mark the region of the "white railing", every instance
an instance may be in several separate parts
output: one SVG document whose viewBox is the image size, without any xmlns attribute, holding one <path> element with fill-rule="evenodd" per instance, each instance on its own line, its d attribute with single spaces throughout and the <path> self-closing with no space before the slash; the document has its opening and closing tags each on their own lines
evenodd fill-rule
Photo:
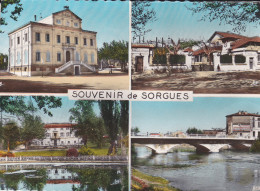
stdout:
<svg viewBox="0 0 260 191">
<path fill-rule="evenodd" d="M 55 73 L 58 73 L 70 66 L 73 65 L 73 61 L 70 61 L 64 64 L 58 68 L 55 69 Z"/>
<path fill-rule="evenodd" d="M 95 67 L 93 67 L 89 65 L 86 63 L 81 62 L 81 65 L 85 66 L 87 68 L 93 72 L 97 71 L 96 70 Z"/>
</svg>

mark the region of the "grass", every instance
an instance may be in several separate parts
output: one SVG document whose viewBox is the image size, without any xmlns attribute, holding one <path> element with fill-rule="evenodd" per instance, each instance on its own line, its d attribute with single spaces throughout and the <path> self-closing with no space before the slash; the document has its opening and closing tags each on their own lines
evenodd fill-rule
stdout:
<svg viewBox="0 0 260 191">
<path fill-rule="evenodd" d="M 16 152 L 15 155 L 16 157 L 23 156 L 66 156 L 66 150 L 42 150 L 38 151 L 32 151 Z"/>
</svg>

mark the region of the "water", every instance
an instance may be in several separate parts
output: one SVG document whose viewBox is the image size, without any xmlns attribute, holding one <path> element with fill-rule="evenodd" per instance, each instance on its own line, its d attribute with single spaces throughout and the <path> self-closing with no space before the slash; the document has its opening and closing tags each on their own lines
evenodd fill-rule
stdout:
<svg viewBox="0 0 260 191">
<path fill-rule="evenodd" d="M 225 190 L 232 191 L 253 191 L 260 190 L 260 154 L 253 154 L 242 152 L 237 152 L 227 151 L 216 153 L 202 155 L 198 155 L 194 153 L 184 152 L 178 152 L 152 156 L 150 149 L 143 147 L 138 147 L 136 148 L 139 166 L 136 169 L 154 176 L 159 176 L 165 178 L 170 181 L 170 185 L 185 191 L 197 190 L 202 191 L 221 191 Z"/>
<path fill-rule="evenodd" d="M 66 191 L 73 190 L 71 191 L 97 190 L 102 191 L 106 190 L 121 191 L 128 191 L 128 173 L 126 165 L 100 165 L 72 164 L 42 164 L 0 164 L 0 190 L 28 190 L 51 191 Z"/>
</svg>

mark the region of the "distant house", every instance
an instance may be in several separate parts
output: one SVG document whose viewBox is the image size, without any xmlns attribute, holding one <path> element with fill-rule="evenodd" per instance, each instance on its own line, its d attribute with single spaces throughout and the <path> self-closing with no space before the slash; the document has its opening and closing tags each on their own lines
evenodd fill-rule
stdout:
<svg viewBox="0 0 260 191">
<path fill-rule="evenodd" d="M 229 115 L 226 116 L 226 131 L 227 135 L 231 135 L 243 137 L 249 137 L 260 138 L 260 115 L 258 114 L 250 113 L 242 111 L 239 111 L 239 112 Z"/>
<path fill-rule="evenodd" d="M 226 71 L 237 71 L 256 70 L 260 70 L 260 37 L 256 36 L 257 37 L 248 37 L 233 33 L 229 32 L 222 32 L 216 31 L 209 39 L 206 45 L 201 45 L 201 47 L 192 49 L 190 48 L 183 51 L 189 52 L 190 56 L 192 53 L 192 59 L 191 63 L 193 70 L 203 70 Z"/>
<path fill-rule="evenodd" d="M 163 136 L 159 133 L 150 133 L 149 136 L 152 137 L 160 137 Z"/>
<path fill-rule="evenodd" d="M 82 139 L 80 137 L 76 137 L 75 135 L 75 131 L 73 130 L 73 126 L 76 124 L 64 123 L 53 123 L 51 124 L 45 124 L 44 129 L 45 127 L 46 132 L 45 137 L 43 140 L 34 140 L 32 146 L 53 147 L 69 147 L 83 145 Z"/>
</svg>

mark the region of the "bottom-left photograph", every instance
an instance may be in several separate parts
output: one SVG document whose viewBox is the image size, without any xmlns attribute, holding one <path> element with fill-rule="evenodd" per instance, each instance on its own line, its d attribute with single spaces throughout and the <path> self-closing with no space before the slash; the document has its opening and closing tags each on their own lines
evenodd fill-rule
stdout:
<svg viewBox="0 0 260 191">
<path fill-rule="evenodd" d="M 128 170 L 129 134 L 128 130 L 129 118 L 129 101 L 108 101 L 70 100 L 66 96 L 62 97 L 52 96 L 0 96 L 0 106 L 1 110 L 0 123 L 0 190 L 70 190 L 74 191 L 85 190 L 102 190 L 125 191 L 129 190 L 128 185 Z"/>
</svg>

